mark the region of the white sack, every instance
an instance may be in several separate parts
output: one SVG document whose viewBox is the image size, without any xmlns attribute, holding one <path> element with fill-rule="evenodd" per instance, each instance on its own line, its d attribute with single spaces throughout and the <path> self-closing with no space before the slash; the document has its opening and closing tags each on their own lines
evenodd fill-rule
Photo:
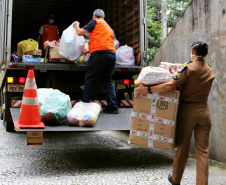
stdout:
<svg viewBox="0 0 226 185">
<path fill-rule="evenodd" d="M 172 75 L 170 74 L 169 70 L 164 69 L 159 67 L 155 67 L 147 66 L 149 67 L 144 67 L 140 73 L 138 78 L 137 81 L 139 83 L 143 83 L 145 85 L 153 85 L 162 83 L 170 81 L 172 79 Z"/>
<path fill-rule="evenodd" d="M 120 44 L 118 40 L 116 39 L 114 39 L 114 43 L 116 51 L 119 47 L 120 45 Z"/>
<path fill-rule="evenodd" d="M 55 91 L 54 89 L 50 88 L 38 88 L 37 91 L 37 96 L 38 100 L 39 108 L 43 105 L 48 98 L 51 93 Z"/>
<path fill-rule="evenodd" d="M 75 60 L 81 55 L 81 51 L 84 49 L 85 41 L 84 37 L 82 36 L 78 36 L 76 32 L 76 30 L 73 26 L 73 24 L 70 26 L 65 30 L 63 32 L 59 45 L 59 54 L 61 55 L 69 60 Z"/>
<path fill-rule="evenodd" d="M 116 64 L 125 65 L 135 65 L 135 60 L 133 48 L 126 45 L 119 47 L 116 51 Z"/>
</svg>

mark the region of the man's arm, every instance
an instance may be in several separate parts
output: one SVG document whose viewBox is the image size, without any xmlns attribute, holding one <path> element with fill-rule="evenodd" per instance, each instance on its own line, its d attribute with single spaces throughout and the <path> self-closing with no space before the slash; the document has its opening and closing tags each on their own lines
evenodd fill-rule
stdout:
<svg viewBox="0 0 226 185">
<path fill-rule="evenodd" d="M 89 32 L 85 30 L 86 29 L 81 28 L 78 26 L 76 27 L 76 31 L 78 35 L 78 36 L 82 36 L 86 34 L 87 33 Z"/>
<path fill-rule="evenodd" d="M 38 43 L 40 43 L 43 32 L 43 26 L 41 26 L 39 30 L 39 34 L 37 40 Z"/>
<path fill-rule="evenodd" d="M 80 23 L 76 21 L 76 22 L 73 23 L 73 25 L 75 28 L 78 35 L 78 36 L 82 36 L 86 34 L 87 32 L 88 34 L 88 31 L 82 28 L 80 28 Z"/>
<path fill-rule="evenodd" d="M 40 43 L 42 35 L 43 34 L 39 34 L 37 40 L 38 43 Z"/>
</svg>

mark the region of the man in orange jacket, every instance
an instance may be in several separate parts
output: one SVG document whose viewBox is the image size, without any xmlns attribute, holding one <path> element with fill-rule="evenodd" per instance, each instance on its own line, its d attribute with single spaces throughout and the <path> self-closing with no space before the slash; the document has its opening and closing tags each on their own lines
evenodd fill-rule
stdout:
<svg viewBox="0 0 226 185">
<path fill-rule="evenodd" d="M 51 41 L 60 39 L 60 36 L 58 27 L 55 25 L 54 24 L 54 20 L 55 18 L 53 14 L 51 14 L 51 15 L 48 19 L 48 23 L 45 24 L 40 27 L 39 32 L 38 38 L 37 40 L 39 44 L 41 40 L 41 43 L 44 44 L 47 40 L 51 42 Z M 43 47 L 42 49 L 44 49 Z"/>
<path fill-rule="evenodd" d="M 116 56 L 115 52 L 116 50 L 114 44 L 114 32 L 104 19 L 105 15 L 104 11 L 100 9 L 96 9 L 93 14 L 93 19 L 86 25 L 82 28 L 80 28 L 80 23 L 76 21 L 73 25 L 76 29 L 77 34 L 80 36 L 84 35 L 89 32 L 89 51 L 91 55 L 88 61 L 87 68 L 88 68 L 86 73 L 85 80 L 83 98 L 83 102 L 90 102 L 91 97 L 94 83 L 97 79 L 102 79 L 104 87 L 106 92 L 107 100 L 107 108 L 102 111 L 107 113 L 118 114 L 118 108 L 115 90 L 114 84 L 113 83 L 112 76 L 115 66 L 116 60 Z"/>
</svg>

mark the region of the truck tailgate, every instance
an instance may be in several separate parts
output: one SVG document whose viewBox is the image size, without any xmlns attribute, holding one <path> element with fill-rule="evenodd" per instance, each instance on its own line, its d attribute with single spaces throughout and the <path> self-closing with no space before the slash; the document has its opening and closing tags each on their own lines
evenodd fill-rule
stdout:
<svg viewBox="0 0 226 185">
<path fill-rule="evenodd" d="M 81 125 L 82 126 L 70 126 L 69 124 L 57 125 L 45 125 L 45 129 L 21 129 L 16 131 L 20 131 L 68 131 L 98 131 L 103 130 L 107 131 L 120 130 L 130 130 L 130 125 L 132 113 L 132 108 L 120 108 L 119 110 L 119 114 L 109 114 L 103 113 L 101 112 L 96 123 L 93 127 L 89 127 Z M 20 108 L 12 108 L 10 109 L 13 121 L 13 122 L 18 121 L 20 110 Z"/>
</svg>

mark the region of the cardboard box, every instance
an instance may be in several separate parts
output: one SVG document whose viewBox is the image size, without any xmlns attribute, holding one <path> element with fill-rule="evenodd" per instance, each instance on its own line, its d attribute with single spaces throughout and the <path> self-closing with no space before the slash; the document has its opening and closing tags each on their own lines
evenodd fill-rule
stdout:
<svg viewBox="0 0 226 185">
<path fill-rule="evenodd" d="M 43 131 L 27 131 L 27 145 L 42 145 L 43 143 Z"/>
<path fill-rule="evenodd" d="M 134 98 L 133 112 L 132 116 L 129 143 L 134 144 L 145 146 L 152 148 L 156 148 L 168 150 L 173 150 L 175 147 L 175 137 L 176 121 L 177 113 L 179 98 L 179 91 L 168 91 L 168 92 L 145 94 Z"/>
<path fill-rule="evenodd" d="M 74 64 L 75 60 L 73 61 L 72 61 L 65 58 L 59 54 L 59 46 L 55 46 L 55 47 L 52 48 L 51 46 L 49 49 L 49 62 L 73 62 Z"/>
</svg>

